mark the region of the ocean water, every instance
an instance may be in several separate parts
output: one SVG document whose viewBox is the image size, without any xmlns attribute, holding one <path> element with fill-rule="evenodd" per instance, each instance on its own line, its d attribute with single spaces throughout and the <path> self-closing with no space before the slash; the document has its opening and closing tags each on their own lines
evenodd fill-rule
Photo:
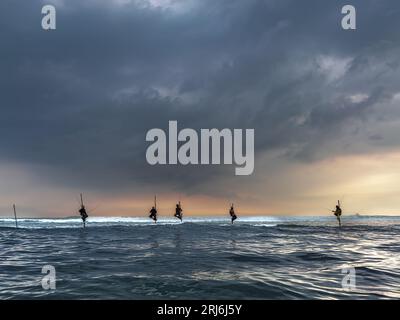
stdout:
<svg viewBox="0 0 400 320">
<path fill-rule="evenodd" d="M 161 219 L 157 225 L 144 218 L 90 218 L 86 229 L 81 228 L 80 219 L 21 219 L 17 231 L 12 219 L 0 219 L 0 299 L 387 299 L 400 298 L 400 217 L 356 216 L 344 216 L 342 228 L 338 228 L 334 217 L 240 217 L 233 226 L 227 218 L 186 218 L 183 223 L 172 219 Z M 56 273 L 56 290 L 46 290 L 42 289 L 42 268 L 46 265 L 54 266 Z M 347 267 L 355 268 L 355 286 L 343 288 L 342 283 L 345 276 L 341 271 Z"/>
</svg>

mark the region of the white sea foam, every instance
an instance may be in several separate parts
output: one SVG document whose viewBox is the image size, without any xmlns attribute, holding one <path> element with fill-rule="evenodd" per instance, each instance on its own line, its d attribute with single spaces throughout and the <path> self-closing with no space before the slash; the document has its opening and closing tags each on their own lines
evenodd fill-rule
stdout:
<svg viewBox="0 0 400 320">
<path fill-rule="evenodd" d="M 188 216 L 183 218 L 183 222 L 173 217 L 159 217 L 156 224 L 150 219 L 146 217 L 100 217 L 95 216 L 87 218 L 87 226 L 103 227 L 110 226 L 150 226 L 165 225 L 198 224 L 212 224 L 218 226 L 230 226 L 231 222 L 230 217 L 216 216 L 196 216 L 198 217 Z M 279 225 L 293 224 L 312 225 L 335 225 L 336 221 L 334 217 L 326 216 L 241 216 L 235 221 L 234 225 L 248 225 L 260 227 L 273 227 Z M 73 217 L 69 218 L 22 218 L 18 219 L 18 227 L 23 228 L 82 228 L 82 220 L 78 217 Z M 364 216 L 362 218 L 355 216 L 346 216 L 342 218 L 344 222 L 359 223 L 373 219 L 379 221 L 380 217 Z M 6 218 L 0 218 L 0 227 L 15 227 L 15 220 L 12 218 Z M 381 217 L 385 219 L 399 219 L 399 217 Z"/>
</svg>

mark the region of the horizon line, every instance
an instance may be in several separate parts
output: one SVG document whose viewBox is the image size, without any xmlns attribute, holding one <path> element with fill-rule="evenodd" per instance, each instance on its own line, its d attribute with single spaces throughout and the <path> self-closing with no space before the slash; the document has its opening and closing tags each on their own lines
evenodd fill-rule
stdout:
<svg viewBox="0 0 400 320">
<path fill-rule="evenodd" d="M 275 217 L 273 218 L 283 217 L 287 218 L 288 217 L 294 218 L 299 217 L 325 217 L 329 218 L 331 215 L 305 214 L 296 215 L 290 214 L 242 214 L 237 218 L 252 217 Z M 16 218 L 20 219 L 71 219 L 73 218 L 80 219 L 80 215 L 71 215 L 69 216 L 59 216 L 55 217 L 47 216 L 20 216 Z M 345 217 L 355 217 L 359 216 L 364 217 L 400 217 L 400 213 L 398 214 L 368 214 L 352 213 L 343 215 Z M 120 216 L 108 215 L 110 216 L 98 215 L 92 215 L 87 219 L 94 218 L 148 218 L 148 215 L 138 215 Z M 209 215 L 205 214 L 203 215 L 185 215 L 186 218 L 229 218 L 229 215 L 224 215 L 220 214 L 214 215 Z M 169 216 L 165 215 L 160 215 L 159 218 L 166 219 L 176 219 L 173 215 Z M 0 214 L 0 219 L 16 219 L 12 216 L 1 216 Z"/>
</svg>

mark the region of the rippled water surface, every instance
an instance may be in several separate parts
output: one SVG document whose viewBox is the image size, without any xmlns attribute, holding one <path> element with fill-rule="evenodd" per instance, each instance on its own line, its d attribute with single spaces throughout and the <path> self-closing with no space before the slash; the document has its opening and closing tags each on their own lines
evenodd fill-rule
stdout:
<svg viewBox="0 0 400 320">
<path fill-rule="evenodd" d="M 0 219 L 0 299 L 101 299 L 160 299 L 164 298 L 209 299 L 365 299 L 400 298 L 400 217 L 344 217 L 344 227 L 338 229 L 333 218 L 300 218 L 249 217 L 238 219 L 237 224 L 231 225 L 226 218 L 187 218 L 183 224 L 166 218 L 155 225 L 143 218 L 91 218 L 86 229 L 82 229 L 78 219 L 27 219 L 19 221 L 20 228 L 15 230 L 11 219 Z M 56 268 L 57 286 L 55 291 L 44 291 L 41 284 L 43 265 L 52 265 Z M 355 266 L 356 276 L 356 288 L 351 291 L 342 289 L 342 267 Z"/>
</svg>

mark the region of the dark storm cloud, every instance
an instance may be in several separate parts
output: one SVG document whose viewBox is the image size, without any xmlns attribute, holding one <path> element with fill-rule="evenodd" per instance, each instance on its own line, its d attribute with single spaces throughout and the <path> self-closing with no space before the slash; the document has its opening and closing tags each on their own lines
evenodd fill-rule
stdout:
<svg viewBox="0 0 400 320">
<path fill-rule="evenodd" d="M 351 1 L 358 9 L 358 31 L 343 31 L 340 27 L 340 8 L 348 2 L 307 0 L 301 1 L 193 1 L 189 9 L 176 10 L 143 5 L 143 1 L 122 4 L 115 1 L 57 1 L 57 30 L 45 32 L 40 27 L 42 1 L 14 1 L 0 2 L 0 34 L 1 38 L 0 67 L 1 97 L 0 156 L 2 161 L 41 164 L 45 169 L 42 179 L 50 179 L 62 185 L 78 184 L 101 189 L 138 188 L 157 183 L 169 185 L 173 190 L 193 192 L 202 184 L 234 174 L 233 168 L 219 167 L 151 167 L 145 162 L 146 132 L 153 127 L 167 128 L 168 120 L 178 120 L 179 127 L 204 128 L 256 128 L 256 154 L 283 148 L 286 156 L 305 161 L 332 155 L 324 147 L 326 142 L 351 133 L 366 122 L 371 129 L 379 120 L 380 108 L 390 101 L 399 88 L 399 1 Z M 378 132 L 369 131 L 366 140 L 380 136 Z M 384 143 L 384 138 L 373 141 Z"/>
</svg>

